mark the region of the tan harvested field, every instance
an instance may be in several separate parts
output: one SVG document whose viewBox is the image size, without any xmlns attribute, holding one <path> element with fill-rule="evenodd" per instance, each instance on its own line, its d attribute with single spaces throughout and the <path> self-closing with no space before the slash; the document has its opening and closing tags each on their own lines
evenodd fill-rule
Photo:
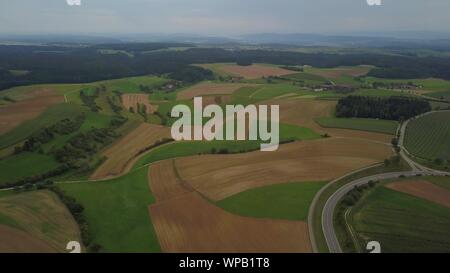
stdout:
<svg viewBox="0 0 450 273">
<path fill-rule="evenodd" d="M 283 145 L 275 152 L 255 152 L 243 154 L 227 155 L 204 155 L 175 159 L 176 166 L 181 177 L 185 181 L 198 191 L 213 200 L 220 200 L 240 192 L 257 187 L 279 183 L 299 181 L 325 181 L 334 179 L 359 168 L 380 162 L 391 156 L 392 152 L 390 146 L 374 142 L 369 142 L 365 140 L 345 138 L 329 138 L 320 140 L 291 143 Z"/>
<path fill-rule="evenodd" d="M 99 179 L 105 179 L 113 177 L 126 172 L 132 167 L 132 162 L 138 155 L 140 151 L 156 143 L 156 142 L 165 138 L 170 138 L 170 128 L 162 126 L 143 123 L 131 132 L 120 139 L 102 153 L 107 159 L 101 166 L 97 168 L 90 178 L 94 180 Z"/>
<path fill-rule="evenodd" d="M 373 67 L 367 66 L 359 66 L 355 67 L 343 67 L 327 69 L 318 69 L 314 68 L 310 70 L 306 71 L 309 73 L 324 77 L 324 78 L 331 79 L 337 79 L 343 76 L 349 76 L 354 77 L 363 76 L 367 74 L 372 68 Z"/>
<path fill-rule="evenodd" d="M 186 185 L 181 184 L 181 181 L 177 178 L 176 173 L 174 167 L 173 160 L 166 160 L 164 161 L 158 162 L 151 165 L 149 169 L 149 185 L 152 192 L 155 198 L 157 203 L 162 202 L 193 191 Z"/>
<path fill-rule="evenodd" d="M 157 199 L 157 203 L 149 207 L 149 211 L 163 252 L 191 252 L 198 253 L 221 252 L 311 252 L 307 226 L 304 222 L 251 218 L 234 215 L 221 209 L 209 202 L 183 182 L 178 179 L 174 170 L 172 160 L 155 163 L 150 170 L 150 186 Z"/>
<path fill-rule="evenodd" d="M 332 116 L 332 113 L 335 108 L 337 102 L 333 101 L 309 99 L 274 99 L 260 103 L 262 104 L 273 104 L 280 105 L 280 121 L 284 123 L 302 126 L 310 128 L 321 134 L 327 133 L 329 135 L 333 137 L 342 137 L 362 139 L 386 143 L 390 143 L 392 136 L 385 134 L 344 129 L 330 128 L 326 128 L 322 127 L 315 122 L 315 119 L 319 117 L 327 117 Z"/>
<path fill-rule="evenodd" d="M 50 106 L 56 104 L 64 102 L 64 97 L 55 93 L 53 90 L 47 89 L 41 89 L 38 91 L 33 91 L 36 97 L 32 97 L 6 105 L 0 106 L 0 134 L 3 134 L 13 129 L 19 125 L 23 122 L 36 118 Z"/>
<path fill-rule="evenodd" d="M 151 104 L 149 100 L 149 95 L 147 94 L 123 94 L 121 97 L 122 103 L 125 109 L 128 110 L 132 107 L 136 113 L 138 110 L 138 104 L 142 105 L 146 105 L 145 106 L 147 110 L 147 113 L 153 113 L 157 110 L 157 106 Z"/>
<path fill-rule="evenodd" d="M 249 66 L 229 65 L 225 65 L 218 67 L 219 70 L 229 74 L 242 77 L 246 79 L 256 79 L 264 77 L 275 76 L 280 76 L 298 73 L 298 72 L 285 69 L 274 66 L 270 66 L 254 64 Z"/>
<path fill-rule="evenodd" d="M 0 225 L 0 253 L 52 253 L 57 252 L 45 242 L 40 240 L 21 230 L 4 225 Z"/>
<path fill-rule="evenodd" d="M 434 184 L 428 181 L 422 180 L 409 180 L 411 181 L 406 181 L 391 183 L 385 186 L 391 189 L 405 193 L 437 203 L 450 208 L 450 191 Z"/>
<path fill-rule="evenodd" d="M 81 238 L 78 226 L 70 213 L 65 206 L 54 193 L 47 191 L 32 191 L 18 194 L 6 197 L 0 198 L 0 215 L 14 223 L 15 227 L 30 235 L 26 237 L 23 233 L 11 232 L 11 236 L 16 236 L 18 241 L 13 244 L 9 243 L 10 247 L 28 247 L 28 242 L 19 241 L 20 237 L 27 241 L 30 236 L 36 240 L 30 242 L 30 247 L 39 247 L 39 251 L 65 252 L 66 244 L 70 241 L 77 241 L 81 242 Z M 0 238 L 4 236 L 0 231 Z"/>
<path fill-rule="evenodd" d="M 188 100 L 199 96 L 222 95 L 229 95 L 241 88 L 246 87 L 257 86 L 253 84 L 244 84 L 224 83 L 226 84 L 220 83 L 200 83 L 182 91 L 178 93 L 177 98 L 181 100 Z"/>
</svg>

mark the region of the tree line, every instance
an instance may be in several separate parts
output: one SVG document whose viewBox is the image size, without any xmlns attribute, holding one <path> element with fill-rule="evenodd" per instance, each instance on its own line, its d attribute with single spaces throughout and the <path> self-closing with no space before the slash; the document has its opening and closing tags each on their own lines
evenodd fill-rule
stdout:
<svg viewBox="0 0 450 273">
<path fill-rule="evenodd" d="M 139 51 L 142 46 L 130 43 L 110 47 L 133 52 L 133 57 L 122 54 L 102 54 L 98 52 L 98 46 L 84 48 L 47 46 L 0 46 L 0 90 L 14 86 L 48 82 L 59 83 L 70 83 L 89 82 L 124 77 L 151 74 L 159 75 L 168 74 L 180 79 L 193 82 L 200 74 L 209 78 L 209 74 L 197 69 L 192 69 L 192 64 L 203 63 L 232 62 L 238 62 L 242 64 L 259 63 L 269 63 L 287 66 L 308 65 L 324 68 L 328 67 L 362 65 L 363 64 L 377 66 L 368 75 L 386 78 L 419 78 L 436 77 L 450 80 L 450 59 L 442 57 L 426 57 L 391 55 L 379 53 L 367 54 L 354 53 L 350 54 L 308 53 L 268 50 L 237 50 L 231 51 L 218 48 L 193 48 L 182 51 L 155 51 L 150 54 L 145 51 Z M 31 72 L 24 75 L 14 75 L 9 70 L 26 70 Z"/>
<path fill-rule="evenodd" d="M 377 97 L 353 96 L 347 96 L 339 100 L 336 107 L 336 116 L 341 117 L 350 118 L 348 117 L 369 118 L 402 121 L 426 112 L 431 111 L 431 107 L 429 102 L 425 100 L 416 98 L 398 96 L 385 98 Z"/>
</svg>

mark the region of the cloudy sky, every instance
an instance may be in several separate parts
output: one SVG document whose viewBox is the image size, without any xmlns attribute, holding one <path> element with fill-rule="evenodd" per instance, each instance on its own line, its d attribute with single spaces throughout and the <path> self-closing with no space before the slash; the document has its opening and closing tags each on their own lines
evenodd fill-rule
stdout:
<svg viewBox="0 0 450 273">
<path fill-rule="evenodd" d="M 81 0 L 81 6 L 69 6 L 66 0 L 0 0 L 0 33 L 11 34 L 71 33 L 76 34 L 123 33 L 181 33 L 218 35 L 219 36 L 266 32 L 289 33 L 330 33 L 416 31 L 450 32 L 450 0 L 382 0 L 383 6 L 369 6 L 366 0 Z"/>
</svg>

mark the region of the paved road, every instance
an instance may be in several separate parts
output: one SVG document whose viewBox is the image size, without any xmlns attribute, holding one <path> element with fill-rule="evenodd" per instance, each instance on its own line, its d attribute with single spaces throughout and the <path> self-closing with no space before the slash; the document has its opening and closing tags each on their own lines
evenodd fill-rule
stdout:
<svg viewBox="0 0 450 273">
<path fill-rule="evenodd" d="M 346 184 L 335 192 L 327 201 L 322 212 L 322 228 L 330 253 L 341 253 L 342 251 L 334 229 L 333 220 L 334 211 L 339 201 L 350 191 L 356 186 L 367 184 L 371 181 L 376 181 L 397 178 L 401 176 L 407 177 L 411 177 L 419 175 L 450 176 L 450 172 L 444 172 L 426 167 L 416 162 L 409 157 L 408 151 L 404 148 L 403 144 L 406 128 L 409 121 L 404 122 L 400 128 L 400 132 L 399 147 L 401 148 L 400 153 L 401 157 L 411 166 L 411 171 L 386 173 L 361 178 Z M 313 237 L 312 241 L 314 253 L 318 251 L 315 243 L 315 239 Z M 419 117 L 436 112 L 435 111 L 418 116 Z M 310 228 L 310 233 L 313 231 Z M 312 224 L 312 221 L 308 222 Z M 311 212 L 309 216 L 311 216 Z"/>
<path fill-rule="evenodd" d="M 388 179 L 397 178 L 400 176 L 411 177 L 421 173 L 422 172 L 411 171 L 406 172 L 399 172 L 387 173 L 366 177 L 353 181 L 338 189 L 327 201 L 324 207 L 322 215 L 322 228 L 330 253 L 341 253 L 342 251 L 334 229 L 333 222 L 333 217 L 335 209 L 339 201 L 350 191 L 356 186 L 367 184 L 371 181 L 376 181 Z"/>
</svg>

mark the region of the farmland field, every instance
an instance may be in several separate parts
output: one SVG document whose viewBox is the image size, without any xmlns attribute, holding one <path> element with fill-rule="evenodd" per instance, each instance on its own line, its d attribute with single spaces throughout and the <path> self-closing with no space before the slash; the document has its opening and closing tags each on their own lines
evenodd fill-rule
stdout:
<svg viewBox="0 0 450 273">
<path fill-rule="evenodd" d="M 383 187 L 378 187 L 365 198 L 362 203 L 353 213 L 352 225 L 357 234 L 360 245 L 364 245 L 369 241 L 375 240 L 381 243 L 382 252 L 386 253 L 393 252 L 407 253 L 422 252 L 450 252 L 450 209 L 446 207 L 403 193 L 399 192 Z"/>
<path fill-rule="evenodd" d="M 149 97 L 147 94 L 134 94 L 130 93 L 128 94 L 124 94 L 121 96 L 123 107 L 124 105 L 125 110 L 133 109 L 136 113 L 137 112 L 139 111 L 138 107 L 140 106 L 138 105 L 144 105 L 146 113 L 152 113 L 156 111 L 156 107 L 150 104 Z"/>
<path fill-rule="evenodd" d="M 23 122 L 23 123 L 12 130 L 4 134 L 0 135 L 0 148 L 4 148 L 6 147 L 20 142 L 31 135 L 33 133 L 46 126 L 50 126 L 60 120 L 73 117 L 81 113 L 81 108 L 75 104 L 70 103 L 68 104 L 61 104 L 52 106 L 36 118 L 28 121 Z"/>
<path fill-rule="evenodd" d="M 319 133 L 323 134 L 327 134 L 333 137 L 342 137 L 363 139 L 367 141 L 373 141 L 389 143 L 392 138 L 390 135 L 378 133 L 334 128 L 326 128 L 322 127 L 317 123 L 317 119 L 322 118 L 331 118 L 333 114 L 337 101 L 306 99 L 272 99 L 267 101 L 261 102 L 262 103 L 276 104 L 280 105 L 280 121 L 289 124 L 293 124 L 310 128 Z"/>
<path fill-rule="evenodd" d="M 246 79 L 256 79 L 264 77 L 273 76 L 280 76 L 292 74 L 297 73 L 297 72 L 285 69 L 280 68 L 276 66 L 267 65 L 259 64 L 255 64 L 247 66 L 242 66 L 231 64 L 223 64 L 221 65 L 216 65 L 214 68 L 215 70 L 228 75 L 240 76 Z M 208 65 L 203 65 L 204 67 L 208 67 Z"/>
<path fill-rule="evenodd" d="M 305 72 L 316 75 L 326 78 L 331 79 L 337 79 L 343 76 L 349 76 L 356 77 L 366 75 L 371 69 L 371 67 L 367 66 L 358 66 L 356 67 L 341 67 L 329 69 L 325 68 L 306 68 Z"/>
<path fill-rule="evenodd" d="M 436 98 L 440 100 L 450 101 L 450 90 L 447 91 L 442 91 L 430 93 L 427 94 L 428 96 Z M 448 88 L 450 89 L 450 87 Z"/>
<path fill-rule="evenodd" d="M 4 225 L 17 231 L 0 232 L 0 251 L 8 251 L 8 249 L 2 249 L 2 242 L 8 242 L 11 248 L 9 251 L 17 251 L 27 252 L 27 244 L 36 245 L 39 249 L 34 250 L 38 252 L 42 251 L 47 252 L 66 252 L 66 244 L 70 241 L 81 241 L 80 234 L 77 223 L 64 205 L 54 193 L 47 191 L 33 191 L 31 192 L 19 193 L 0 198 L 0 227 Z M 8 241 L 11 233 L 17 236 L 13 241 Z"/>
<path fill-rule="evenodd" d="M 149 189 L 147 178 L 147 168 L 142 168 L 119 178 L 107 181 L 97 182 L 85 182 L 62 184 L 57 185 L 71 196 L 75 197 L 85 208 L 84 214 L 89 225 L 89 229 L 94 243 L 100 244 L 105 252 L 159 252 L 160 248 L 153 229 L 152 223 L 148 215 L 148 206 L 155 201 Z"/>
<path fill-rule="evenodd" d="M 9 104 L 5 106 L 0 106 L 0 134 L 3 134 L 15 128 L 24 122 L 32 119 L 38 116 L 43 112 L 50 106 L 55 104 L 62 103 L 64 100 L 62 96 L 57 94 L 52 90 L 45 89 L 41 90 L 39 95 L 33 98 L 27 99 Z"/>
<path fill-rule="evenodd" d="M 169 138 L 170 136 L 169 128 L 156 125 L 152 125 L 144 123 L 137 128 L 122 138 L 102 153 L 107 159 L 102 164 L 91 176 L 90 179 L 104 179 L 109 177 L 118 175 L 125 172 L 127 167 L 136 156 L 144 149 L 154 144 L 158 141 Z"/>
<path fill-rule="evenodd" d="M 395 121 L 379 120 L 373 119 L 351 118 L 340 118 L 323 117 L 315 119 L 322 127 L 333 128 L 338 128 L 367 131 L 382 133 L 388 134 L 395 135 L 399 124 Z"/>
<path fill-rule="evenodd" d="M 417 180 L 409 180 L 393 183 L 388 184 L 387 187 L 394 190 L 401 192 L 439 204 L 450 208 L 450 191 L 445 189 L 430 182 L 429 181 L 416 179 Z"/>
<path fill-rule="evenodd" d="M 245 141 L 222 141 L 215 140 L 211 141 L 186 141 L 171 143 L 158 147 L 145 154 L 138 160 L 134 166 L 136 168 L 149 164 L 153 162 L 165 159 L 189 156 L 200 154 L 209 154 L 213 151 L 217 153 L 225 151 L 228 153 L 235 153 L 258 150 L 260 147 L 261 141 L 253 141 L 249 140 Z M 310 140 L 319 139 L 320 135 L 313 131 L 307 128 L 286 124 L 280 124 L 280 141 L 295 140 Z"/>
<path fill-rule="evenodd" d="M 391 156 L 391 150 L 389 146 L 375 142 L 369 146 L 364 140 L 344 139 L 335 139 L 331 138 L 314 141 L 297 142 L 283 145 L 275 152 L 267 153 L 258 151 L 249 153 L 232 155 L 206 155 L 180 158 L 176 159 L 176 166 L 182 179 L 192 185 L 195 189 L 213 200 L 220 200 L 240 192 L 257 187 L 289 182 L 294 181 L 326 181 L 340 176 L 350 171 L 382 161 Z"/>
<path fill-rule="evenodd" d="M 294 182 L 262 187 L 242 192 L 221 200 L 217 202 L 217 205 L 226 210 L 235 214 L 250 217 L 306 221 L 309 207 L 314 196 L 327 182 Z"/>
<path fill-rule="evenodd" d="M 450 111 L 439 112 L 426 115 L 410 121 L 406 129 L 405 138 L 405 146 L 409 152 L 415 156 L 429 160 L 434 160 L 438 158 L 445 160 L 450 160 Z"/>
<path fill-rule="evenodd" d="M 251 87 L 256 85 L 244 84 L 219 84 L 209 83 L 201 83 L 193 86 L 189 88 L 183 90 L 179 92 L 177 98 L 181 100 L 187 100 L 204 95 L 228 95 L 233 93 L 239 89 L 245 87 Z"/>
<path fill-rule="evenodd" d="M 46 155 L 42 155 L 37 153 L 22 153 L 20 154 L 11 156 L 7 158 L 0 161 L 0 185 L 4 184 L 8 182 L 14 182 L 17 180 L 30 176 L 44 173 L 55 168 L 59 165 L 52 157 Z"/>
<path fill-rule="evenodd" d="M 158 162 L 150 171 L 150 185 L 159 201 L 150 206 L 149 210 L 163 252 L 279 252 L 310 252 L 311 248 L 309 241 L 307 227 L 304 222 L 297 221 L 275 220 L 251 218 L 233 215 L 217 207 L 192 190 L 184 181 L 179 180 L 175 172 L 172 161 Z M 166 183 L 163 173 L 169 173 L 170 183 Z M 159 174 L 152 174 L 152 172 L 159 172 Z"/>
</svg>

